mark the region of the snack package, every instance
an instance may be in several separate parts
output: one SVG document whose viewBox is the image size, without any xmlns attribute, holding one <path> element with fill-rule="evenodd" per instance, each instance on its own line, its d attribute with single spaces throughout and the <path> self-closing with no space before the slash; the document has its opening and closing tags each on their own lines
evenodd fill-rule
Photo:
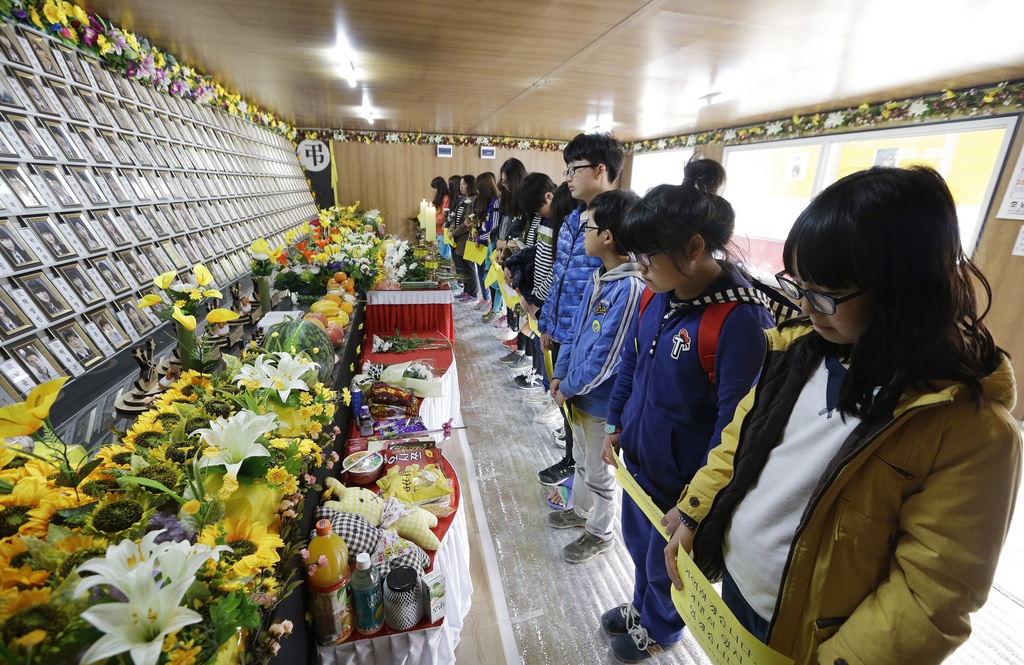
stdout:
<svg viewBox="0 0 1024 665">
<path fill-rule="evenodd" d="M 373 384 L 368 396 L 370 401 L 375 404 L 384 404 L 398 406 L 409 406 L 412 401 L 413 395 L 412 391 L 389 384 L 382 381 L 378 381 Z"/>
<path fill-rule="evenodd" d="M 417 417 L 396 417 L 384 419 L 376 422 L 375 427 L 376 433 L 381 436 L 386 436 L 398 434 L 410 434 L 427 430 L 421 418 Z"/>
<path fill-rule="evenodd" d="M 387 474 L 376 482 L 386 498 L 394 497 L 414 505 L 422 504 L 453 493 L 453 487 L 440 468 L 435 464 L 431 464 L 421 467 L 417 464 L 411 464 L 401 471 L 394 466 L 387 470 Z"/>
</svg>

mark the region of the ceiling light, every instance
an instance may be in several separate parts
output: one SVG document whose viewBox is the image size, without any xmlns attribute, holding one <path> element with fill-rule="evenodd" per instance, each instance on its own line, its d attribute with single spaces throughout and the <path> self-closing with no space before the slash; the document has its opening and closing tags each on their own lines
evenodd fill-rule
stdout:
<svg viewBox="0 0 1024 665">
<path fill-rule="evenodd" d="M 722 95 L 722 91 L 718 91 L 714 92 L 710 92 L 706 94 L 699 97 L 698 99 L 702 101 L 707 105 L 711 105 L 717 101 L 723 101 L 720 99 L 715 99 Z"/>
</svg>

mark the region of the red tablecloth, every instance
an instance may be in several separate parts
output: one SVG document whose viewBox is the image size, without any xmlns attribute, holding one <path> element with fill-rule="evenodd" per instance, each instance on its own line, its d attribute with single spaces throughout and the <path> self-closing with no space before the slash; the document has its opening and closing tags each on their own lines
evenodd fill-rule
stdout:
<svg viewBox="0 0 1024 665">
<path fill-rule="evenodd" d="M 415 330 L 437 330 L 449 340 L 454 340 L 454 323 L 450 290 L 427 290 L 425 291 L 386 291 L 369 293 L 364 330 L 369 335 L 391 336 L 395 334 L 396 329 L 403 332 Z M 436 302 L 443 299 L 448 302 Z"/>
</svg>

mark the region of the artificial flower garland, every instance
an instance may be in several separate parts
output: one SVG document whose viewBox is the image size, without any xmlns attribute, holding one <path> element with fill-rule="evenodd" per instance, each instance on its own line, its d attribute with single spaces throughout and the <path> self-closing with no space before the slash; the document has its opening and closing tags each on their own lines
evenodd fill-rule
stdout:
<svg viewBox="0 0 1024 665">
<path fill-rule="evenodd" d="M 145 38 L 119 27 L 65 0 L 0 0 L 0 18 L 33 26 L 70 46 L 81 50 L 99 59 L 109 68 L 153 87 L 161 92 L 216 108 L 264 127 L 291 140 L 295 138 L 295 129 L 272 114 L 241 98 L 238 93 L 229 92 L 213 79 L 180 62 L 175 56 L 154 46 Z"/>
</svg>

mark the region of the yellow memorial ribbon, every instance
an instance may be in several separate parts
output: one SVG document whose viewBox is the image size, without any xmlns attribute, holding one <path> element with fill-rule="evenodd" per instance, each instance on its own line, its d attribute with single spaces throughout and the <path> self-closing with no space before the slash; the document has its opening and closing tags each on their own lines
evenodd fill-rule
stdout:
<svg viewBox="0 0 1024 665">
<path fill-rule="evenodd" d="M 464 259 L 465 259 L 477 264 L 483 264 L 487 256 L 487 246 L 477 243 L 471 241 L 467 241 L 464 252 Z"/>
<path fill-rule="evenodd" d="M 443 233 L 443 241 L 451 247 L 455 247 L 457 243 L 456 242 L 451 235 L 450 229 L 446 227 Z"/>
<path fill-rule="evenodd" d="M 677 557 L 677 569 L 684 586 L 682 591 L 671 587 L 671 594 L 675 607 L 706 654 L 715 665 L 793 665 L 793 660 L 771 649 L 742 626 L 725 604 L 721 597 L 685 551 L 680 547 Z M 626 493 L 632 498 L 668 542 L 669 536 L 660 521 L 665 515 L 626 469 L 620 454 L 616 453 L 617 466 L 615 476 Z"/>
</svg>

